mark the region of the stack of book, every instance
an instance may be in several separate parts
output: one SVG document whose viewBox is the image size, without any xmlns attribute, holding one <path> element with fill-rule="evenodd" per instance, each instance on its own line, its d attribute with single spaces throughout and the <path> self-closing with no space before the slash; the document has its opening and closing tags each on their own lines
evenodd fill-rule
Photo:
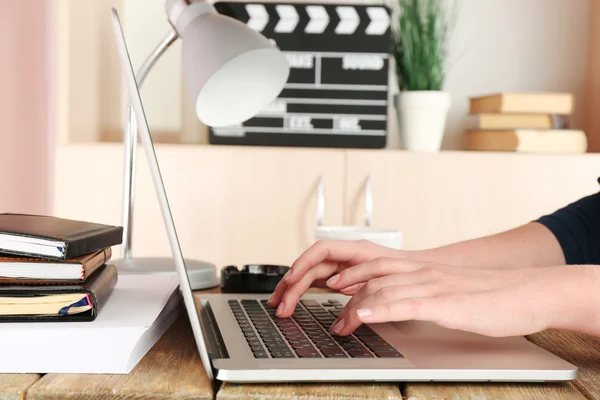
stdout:
<svg viewBox="0 0 600 400">
<path fill-rule="evenodd" d="M 115 288 L 118 279 L 116 267 L 109 263 L 112 253 L 112 246 L 119 245 L 122 240 L 122 227 L 44 216 L 20 214 L 0 214 L 0 322 L 80 321 L 91 321 L 95 319 Z"/>
<path fill-rule="evenodd" d="M 0 214 L 0 355 L 0 373 L 56 373 L 123 374 L 130 373 L 133 369 L 184 310 L 177 274 L 125 273 L 118 269 L 121 260 L 111 260 L 113 246 L 121 244 L 123 232 L 122 227 L 45 216 L 17 214 Z"/>
<path fill-rule="evenodd" d="M 574 95 L 569 93 L 502 93 L 470 98 L 469 118 L 467 124 L 467 149 L 481 151 L 504 151 L 538 153 L 586 153 L 588 144 L 585 132 L 577 129 L 570 129 L 569 122 L 575 108 L 575 102 Z"/>
</svg>

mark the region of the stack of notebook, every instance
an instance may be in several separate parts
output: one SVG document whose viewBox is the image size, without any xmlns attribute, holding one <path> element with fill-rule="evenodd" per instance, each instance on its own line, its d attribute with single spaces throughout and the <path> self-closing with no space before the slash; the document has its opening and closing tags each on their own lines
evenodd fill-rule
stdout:
<svg viewBox="0 0 600 400">
<path fill-rule="evenodd" d="M 122 227 L 59 218 L 48 216 L 17 214 L 0 214 L 0 322 L 83 321 L 91 321 L 95 319 L 115 288 L 118 279 L 116 267 L 109 263 L 112 253 L 112 246 L 119 245 L 122 240 Z"/>
<path fill-rule="evenodd" d="M 44 216 L 13 214 L 0 214 L 0 355 L 0 373 L 61 373 L 120 374 L 129 373 L 183 311 L 178 279 L 175 274 L 117 273 L 120 260 L 110 261 L 113 247 L 122 242 L 122 227 Z"/>
<path fill-rule="evenodd" d="M 575 109 L 575 101 L 572 93 L 539 93 L 503 93 L 471 98 L 467 128 L 467 149 L 483 151 L 539 152 L 550 153 L 585 153 L 587 149 L 587 137 L 583 131 L 569 128 L 569 120 Z"/>
</svg>

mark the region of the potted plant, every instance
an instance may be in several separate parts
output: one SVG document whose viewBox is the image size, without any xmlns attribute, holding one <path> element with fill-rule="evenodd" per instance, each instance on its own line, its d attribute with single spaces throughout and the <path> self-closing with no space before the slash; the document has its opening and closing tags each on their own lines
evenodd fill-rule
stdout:
<svg viewBox="0 0 600 400">
<path fill-rule="evenodd" d="M 450 94 L 444 91 L 445 69 L 447 39 L 449 28 L 448 9 L 444 5 L 449 0 L 398 0 L 397 24 L 392 31 L 392 54 L 395 60 L 399 91 L 395 99 L 397 113 L 399 120 L 402 143 L 405 149 L 414 151 L 433 152 L 440 150 L 451 100 Z"/>
</svg>

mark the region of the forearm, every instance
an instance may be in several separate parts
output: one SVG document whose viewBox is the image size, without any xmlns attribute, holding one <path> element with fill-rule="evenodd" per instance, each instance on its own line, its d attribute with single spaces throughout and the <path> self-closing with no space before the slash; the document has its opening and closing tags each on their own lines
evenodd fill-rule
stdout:
<svg viewBox="0 0 600 400">
<path fill-rule="evenodd" d="M 555 279 L 543 285 L 548 288 L 555 288 L 549 293 L 541 288 L 533 293 L 537 294 L 533 301 L 537 303 L 537 307 L 545 310 L 546 316 L 541 316 L 549 321 L 548 328 L 567 330 L 596 336 L 600 338 L 600 297 L 597 292 L 600 287 L 600 265 L 570 265 L 558 268 L 564 269 L 559 279 Z"/>
<path fill-rule="evenodd" d="M 542 266 L 560 265 L 566 262 L 560 245 L 556 238 L 548 228 L 537 222 L 533 222 L 511 230 L 493 235 L 466 241 L 428 250 L 407 252 L 407 258 L 423 261 L 433 261 L 455 266 L 490 268 L 516 268 Z"/>
<path fill-rule="evenodd" d="M 536 221 L 502 233 L 425 251 L 407 253 L 407 257 L 419 261 L 430 260 L 452 265 L 490 268 L 506 268 L 548 266 L 565 264 L 572 265 L 600 265 L 600 193 L 596 193 L 578 200 L 548 215 L 543 216 Z"/>
</svg>

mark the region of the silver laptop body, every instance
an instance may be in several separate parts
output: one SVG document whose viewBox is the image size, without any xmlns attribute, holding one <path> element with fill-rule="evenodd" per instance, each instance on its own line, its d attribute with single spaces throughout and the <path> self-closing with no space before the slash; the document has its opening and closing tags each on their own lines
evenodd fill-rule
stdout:
<svg viewBox="0 0 600 400">
<path fill-rule="evenodd" d="M 171 247 L 182 294 L 199 353 L 209 378 L 234 382 L 283 382 L 306 381 L 318 382 L 345 381 L 519 381 L 536 382 L 573 380 L 578 375 L 576 367 L 528 341 L 525 337 L 493 338 L 440 327 L 432 323 L 413 321 L 364 325 L 360 329 L 364 336 L 355 335 L 345 339 L 330 337 L 319 321 L 330 321 L 349 298 L 339 294 L 306 294 L 297 308 L 297 316 L 279 324 L 270 316 L 274 313 L 265 304 L 268 295 L 192 294 L 182 253 L 141 99 L 117 12 L 113 9 L 114 34 L 131 103 L 133 107 Z M 299 338 L 305 346 L 299 351 L 287 338 Z M 318 343 L 317 339 L 326 340 L 330 347 L 326 352 Z M 330 357 L 324 355 L 332 352 L 338 355 Z M 310 355 L 305 358 L 298 354 Z M 340 350 L 335 350 L 334 342 Z"/>
</svg>

